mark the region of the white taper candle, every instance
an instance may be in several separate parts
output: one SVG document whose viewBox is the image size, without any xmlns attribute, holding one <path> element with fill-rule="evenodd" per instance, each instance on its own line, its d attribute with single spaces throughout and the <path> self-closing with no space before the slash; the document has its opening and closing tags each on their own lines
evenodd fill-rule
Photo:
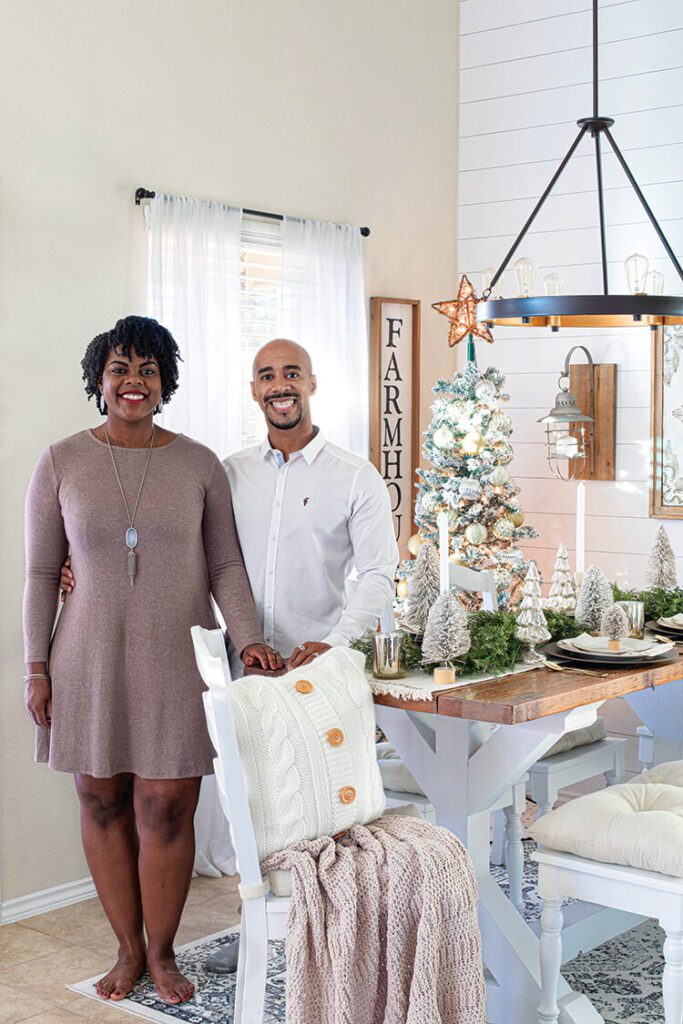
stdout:
<svg viewBox="0 0 683 1024">
<path fill-rule="evenodd" d="M 444 510 L 437 515 L 437 523 L 439 531 L 439 554 L 440 576 L 440 592 L 443 594 L 449 592 L 449 547 L 448 524 L 448 515 Z"/>
<path fill-rule="evenodd" d="M 576 494 L 576 561 L 575 568 L 577 573 L 583 573 L 585 570 L 585 481 L 579 481 Z"/>
</svg>

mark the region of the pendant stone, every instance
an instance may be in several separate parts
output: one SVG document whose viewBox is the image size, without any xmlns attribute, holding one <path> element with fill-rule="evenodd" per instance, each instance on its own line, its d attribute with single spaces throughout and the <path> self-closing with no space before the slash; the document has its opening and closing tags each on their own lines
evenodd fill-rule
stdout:
<svg viewBox="0 0 683 1024">
<path fill-rule="evenodd" d="M 129 527 L 126 532 L 126 543 L 128 547 L 132 550 L 137 546 L 138 540 L 137 530 L 133 527 Z"/>
</svg>

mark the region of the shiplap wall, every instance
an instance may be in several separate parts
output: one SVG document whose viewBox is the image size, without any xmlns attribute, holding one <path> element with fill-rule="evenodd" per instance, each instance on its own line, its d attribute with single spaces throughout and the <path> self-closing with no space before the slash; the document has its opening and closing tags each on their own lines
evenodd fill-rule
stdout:
<svg viewBox="0 0 683 1024">
<path fill-rule="evenodd" d="M 499 264 L 578 131 L 576 120 L 592 113 L 590 0 L 530 0 L 519 6 L 496 0 L 461 0 L 461 102 L 459 271 L 467 273 L 480 293 L 482 269 Z M 498 328 L 494 347 L 477 342 L 479 364 L 493 364 L 506 374 L 515 453 L 511 471 L 520 484 L 527 521 L 537 527 L 541 538 L 524 546 L 536 559 L 545 581 L 551 576 L 557 545 L 564 540 L 573 559 L 575 540 L 575 484 L 556 481 L 546 466 L 542 427 L 536 422 L 554 403 L 558 375 L 568 350 L 575 344 L 586 344 L 596 361 L 618 364 L 617 482 L 587 482 L 586 561 L 598 563 L 613 579 L 639 586 L 657 524 L 649 518 L 650 335 L 647 328 L 605 333 L 575 330 L 559 332 Z M 614 136 L 676 252 L 683 256 L 683 0 L 602 0 L 600 14 L 601 114 L 615 117 Z M 531 255 L 539 265 L 536 291 L 542 292 L 542 276 L 554 270 L 564 275 L 566 292 L 601 292 L 594 148 L 585 139 L 514 258 Z M 603 147 L 610 290 L 626 292 L 623 259 L 636 250 L 666 275 L 665 292 L 679 294 L 682 286 L 615 158 Z M 679 579 L 683 582 L 683 521 L 665 520 L 678 560 Z M 511 270 L 503 280 L 503 295 L 517 294 Z"/>
</svg>

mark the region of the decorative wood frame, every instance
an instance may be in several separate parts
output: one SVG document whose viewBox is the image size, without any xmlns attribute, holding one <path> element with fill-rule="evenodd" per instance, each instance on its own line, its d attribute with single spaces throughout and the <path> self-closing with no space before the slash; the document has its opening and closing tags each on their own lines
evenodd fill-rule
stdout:
<svg viewBox="0 0 683 1024">
<path fill-rule="evenodd" d="M 421 444 L 420 421 L 420 300 L 373 297 L 370 303 L 370 459 L 385 480 L 389 491 L 397 541 L 401 559 L 408 557 L 407 543 L 414 530 L 414 501 Z M 410 325 L 410 336 L 405 340 L 403 333 L 406 325 Z"/>
<path fill-rule="evenodd" d="M 594 470 L 592 475 L 590 469 L 590 440 L 587 439 L 587 456 L 581 469 L 573 479 L 594 480 L 614 480 L 616 476 L 616 404 L 617 364 L 601 364 L 595 363 L 592 367 L 586 364 L 571 364 L 570 369 L 570 390 L 575 397 L 578 406 L 584 414 L 590 415 L 590 377 L 592 369 L 594 390 Z"/>
<path fill-rule="evenodd" d="M 678 519 L 683 518 L 683 502 L 679 504 L 665 503 L 664 471 L 665 467 L 665 440 L 666 420 L 664 407 L 665 399 L 665 345 L 664 328 L 658 327 L 653 333 L 651 367 L 651 466 L 650 517 Z M 683 465 L 683 450 L 678 457 Z M 680 339 L 672 338 L 672 344 Z M 680 372 L 683 378 L 683 368 Z"/>
</svg>

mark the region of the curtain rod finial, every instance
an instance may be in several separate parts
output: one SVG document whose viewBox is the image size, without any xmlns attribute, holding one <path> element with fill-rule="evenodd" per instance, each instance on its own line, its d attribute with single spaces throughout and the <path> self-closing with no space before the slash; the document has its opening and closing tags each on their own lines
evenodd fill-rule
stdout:
<svg viewBox="0 0 683 1024">
<path fill-rule="evenodd" d="M 135 205 L 140 205 L 142 199 L 151 199 L 155 197 L 156 193 L 147 189 L 143 187 L 138 187 L 135 192 Z"/>
<path fill-rule="evenodd" d="M 361 236 L 366 237 L 370 236 L 371 232 L 371 230 L 368 226 L 364 226 L 360 228 L 360 232 Z"/>
</svg>

